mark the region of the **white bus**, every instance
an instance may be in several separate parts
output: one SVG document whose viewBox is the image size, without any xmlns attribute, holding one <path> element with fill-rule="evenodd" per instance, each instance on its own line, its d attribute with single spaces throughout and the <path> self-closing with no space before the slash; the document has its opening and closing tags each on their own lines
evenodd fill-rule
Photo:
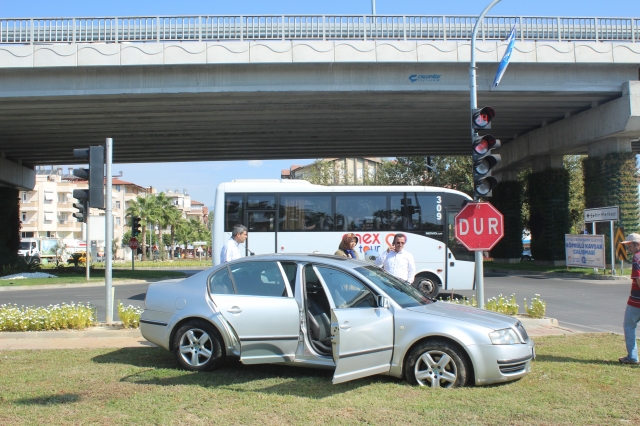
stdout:
<svg viewBox="0 0 640 426">
<path fill-rule="evenodd" d="M 414 285 L 431 298 L 444 290 L 469 290 L 474 288 L 474 255 L 457 242 L 454 233 L 454 217 L 470 197 L 458 191 L 436 187 L 414 186 L 320 186 L 301 180 L 237 180 L 220 184 L 217 189 L 214 211 L 212 254 L 214 265 L 219 263 L 219 252 L 229 238 L 234 225 L 243 223 L 249 230 L 244 254 L 289 253 L 306 253 L 317 252 L 333 256 L 346 232 L 357 234 L 358 243 L 355 249 L 361 259 L 372 261 L 391 245 L 395 233 L 404 233 L 407 237 L 406 248 L 415 258 L 417 272 Z"/>
</svg>

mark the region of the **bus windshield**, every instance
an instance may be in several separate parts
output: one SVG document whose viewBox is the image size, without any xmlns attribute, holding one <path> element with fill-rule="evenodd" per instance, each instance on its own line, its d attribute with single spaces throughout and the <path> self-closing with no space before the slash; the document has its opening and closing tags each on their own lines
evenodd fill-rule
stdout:
<svg viewBox="0 0 640 426">
<path fill-rule="evenodd" d="M 367 278 L 387 294 L 392 299 L 403 308 L 426 305 L 434 302 L 427 298 L 416 289 L 410 285 L 398 279 L 382 269 L 372 266 L 367 266 L 354 269 Z"/>
</svg>

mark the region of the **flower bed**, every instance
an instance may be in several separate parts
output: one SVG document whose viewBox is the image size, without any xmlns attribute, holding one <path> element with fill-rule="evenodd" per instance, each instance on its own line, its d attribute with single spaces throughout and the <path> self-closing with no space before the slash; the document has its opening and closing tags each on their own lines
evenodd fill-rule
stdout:
<svg viewBox="0 0 640 426">
<path fill-rule="evenodd" d="M 508 299 L 501 294 L 496 297 L 488 299 L 485 305 L 485 309 L 491 311 L 513 316 L 517 315 L 519 310 L 519 306 L 517 303 L 515 293 L 508 298 Z M 524 301 L 525 309 L 528 316 L 532 318 L 544 318 L 546 311 L 546 303 L 541 299 L 539 294 L 536 294 L 531 300 L 529 307 L 525 297 Z M 452 299 L 450 296 L 446 301 L 451 303 L 468 306 L 477 307 L 477 301 L 474 296 L 470 299 L 465 298 L 459 299 Z"/>
<path fill-rule="evenodd" d="M 96 320 L 96 308 L 89 304 L 76 304 L 71 301 L 71 304 L 51 305 L 44 307 L 30 307 L 20 306 L 13 304 L 6 304 L 0 305 L 0 331 L 40 331 L 74 329 L 83 329 L 93 325 Z"/>
</svg>

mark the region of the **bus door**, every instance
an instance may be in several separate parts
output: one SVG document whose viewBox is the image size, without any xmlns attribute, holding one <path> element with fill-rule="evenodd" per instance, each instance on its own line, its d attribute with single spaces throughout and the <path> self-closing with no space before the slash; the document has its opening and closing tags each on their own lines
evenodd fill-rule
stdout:
<svg viewBox="0 0 640 426">
<path fill-rule="evenodd" d="M 247 249 L 247 257 L 252 252 L 257 255 L 260 254 L 276 253 L 276 234 L 275 230 L 276 210 L 257 210 L 249 210 L 245 212 L 245 218 L 244 223 L 247 223 L 248 233 L 248 238 L 246 243 Z"/>
<path fill-rule="evenodd" d="M 446 218 L 447 216 L 447 247 L 445 267 L 446 269 L 446 289 L 453 290 L 470 290 L 474 288 L 475 268 L 474 253 L 466 249 L 455 237 L 455 217 L 460 210 L 454 211 L 447 211 Z"/>
</svg>

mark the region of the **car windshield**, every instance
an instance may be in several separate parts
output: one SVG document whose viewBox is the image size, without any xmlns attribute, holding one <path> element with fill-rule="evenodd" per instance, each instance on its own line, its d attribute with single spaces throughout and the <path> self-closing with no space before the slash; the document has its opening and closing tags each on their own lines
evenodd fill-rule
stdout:
<svg viewBox="0 0 640 426">
<path fill-rule="evenodd" d="M 429 304 L 434 302 L 426 297 L 416 289 L 403 281 L 402 281 L 385 271 L 375 266 L 358 267 L 355 270 L 367 278 L 384 292 L 399 305 L 404 308 Z"/>
<path fill-rule="evenodd" d="M 24 250 L 28 250 L 30 247 L 30 243 L 28 242 L 20 242 L 20 244 L 19 249 Z"/>
</svg>

